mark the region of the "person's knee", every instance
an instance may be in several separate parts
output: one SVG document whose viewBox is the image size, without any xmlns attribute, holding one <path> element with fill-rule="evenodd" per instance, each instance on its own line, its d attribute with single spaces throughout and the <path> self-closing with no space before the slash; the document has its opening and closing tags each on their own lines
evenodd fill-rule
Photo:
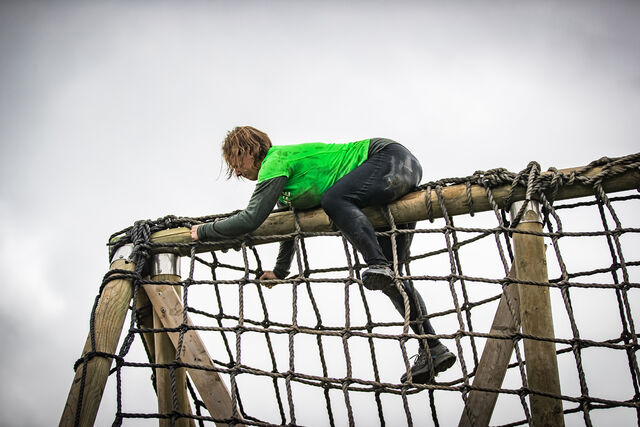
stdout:
<svg viewBox="0 0 640 427">
<path fill-rule="evenodd" d="M 396 200 L 409 193 L 416 186 L 413 184 L 413 180 L 408 174 L 392 174 L 384 177 L 384 185 L 382 193 L 386 195 L 386 199 L 392 201 Z"/>
<path fill-rule="evenodd" d="M 333 217 L 340 209 L 340 198 L 331 191 L 329 190 L 321 197 L 321 207 L 329 217 Z"/>
</svg>

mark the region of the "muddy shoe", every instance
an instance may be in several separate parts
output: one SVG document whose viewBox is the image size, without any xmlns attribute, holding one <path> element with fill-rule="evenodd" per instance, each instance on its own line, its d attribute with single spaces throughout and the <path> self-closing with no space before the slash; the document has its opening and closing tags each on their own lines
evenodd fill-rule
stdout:
<svg viewBox="0 0 640 427">
<path fill-rule="evenodd" d="M 430 349 L 431 357 L 431 361 L 429 361 L 427 351 L 421 347 L 419 351 L 418 356 L 414 364 L 411 368 L 412 380 L 414 384 L 427 384 L 431 383 L 437 374 L 446 370 L 452 366 L 456 360 L 456 356 L 447 349 L 443 344 L 439 344 Z M 401 378 L 402 384 L 408 380 L 406 372 Z"/>
<path fill-rule="evenodd" d="M 389 266 L 383 265 L 374 265 L 365 270 L 362 274 L 363 285 L 368 289 L 373 290 L 381 290 L 391 285 L 395 276 L 394 273 Z"/>
</svg>

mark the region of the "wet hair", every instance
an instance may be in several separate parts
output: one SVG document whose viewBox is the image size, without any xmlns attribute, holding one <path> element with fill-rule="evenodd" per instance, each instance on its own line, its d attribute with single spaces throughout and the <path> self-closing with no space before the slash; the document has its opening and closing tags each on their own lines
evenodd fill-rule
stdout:
<svg viewBox="0 0 640 427">
<path fill-rule="evenodd" d="M 226 175 L 228 179 L 234 176 L 234 170 L 239 164 L 241 157 L 248 153 L 254 158 L 255 165 L 263 160 L 272 144 L 267 134 L 251 126 L 238 126 L 228 132 L 222 144 L 222 152 L 223 158 L 226 164 Z"/>
</svg>

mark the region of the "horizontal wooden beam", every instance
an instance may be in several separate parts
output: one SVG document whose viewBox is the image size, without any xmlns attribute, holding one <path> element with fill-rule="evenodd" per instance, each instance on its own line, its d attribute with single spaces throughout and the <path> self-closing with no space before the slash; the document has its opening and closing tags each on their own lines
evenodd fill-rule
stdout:
<svg viewBox="0 0 640 427">
<path fill-rule="evenodd" d="M 431 218 L 427 210 L 427 197 L 430 198 L 432 210 L 431 217 L 440 219 L 443 215 L 436 191 L 432 189 L 428 195 L 426 189 L 406 195 L 389 206 L 394 219 L 397 224 L 413 222 Z M 283 240 L 277 236 L 295 233 L 294 217 L 292 211 L 282 211 L 271 214 L 260 227 L 250 235 L 257 238 L 253 244 L 268 243 Z M 470 213 L 465 184 L 460 184 L 442 188 L 442 194 L 447 212 L 452 216 Z M 332 232 L 329 218 L 321 208 L 298 212 L 300 228 L 304 232 Z M 640 169 L 634 169 L 603 180 L 603 190 L 608 193 L 636 189 L 640 188 Z M 151 235 L 152 243 L 165 244 L 182 244 L 192 242 L 189 229 L 183 227 L 159 231 Z M 576 182 L 559 188 L 555 200 L 563 200 L 593 195 L 594 191 L 591 186 Z M 470 189 L 474 213 L 492 209 L 484 187 L 471 184 Z M 503 208 L 511 190 L 511 185 L 503 185 L 492 188 L 492 194 L 499 207 Z M 379 208 L 367 208 L 363 209 L 375 227 L 387 225 L 383 211 Z M 557 171 L 567 176 L 579 170 L 581 176 L 596 177 L 602 172 L 603 167 L 594 167 L 585 171 L 584 167 L 565 169 Z M 239 243 L 225 242 L 211 242 L 211 244 L 197 247 L 198 252 L 238 247 Z M 519 185 L 512 194 L 511 202 L 526 199 L 526 189 Z M 553 172 L 542 172 L 541 175 L 549 175 Z M 183 254 L 187 254 L 189 250 L 182 250 Z"/>
</svg>

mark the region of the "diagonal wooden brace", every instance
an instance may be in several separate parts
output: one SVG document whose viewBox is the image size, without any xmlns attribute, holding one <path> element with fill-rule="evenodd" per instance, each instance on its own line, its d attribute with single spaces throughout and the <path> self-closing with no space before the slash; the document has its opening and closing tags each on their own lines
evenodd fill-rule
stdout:
<svg viewBox="0 0 640 427">
<path fill-rule="evenodd" d="M 155 373 L 158 402 L 158 411 L 162 414 L 170 414 L 174 409 L 174 403 L 178 412 L 185 414 L 192 415 L 187 386 L 186 372 L 185 368 L 173 369 L 173 376 L 170 369 L 164 368 L 156 368 Z M 153 256 L 151 264 L 151 280 L 159 282 L 180 282 L 180 259 L 177 255 L 169 253 L 160 253 Z M 159 364 L 168 364 L 176 359 L 176 349 L 166 332 L 151 333 L 154 351 L 153 359 Z M 159 421 L 159 427 L 196 427 L 194 418 L 181 417 L 174 420 L 162 417 Z M 140 292 L 149 305 L 149 319 L 141 319 L 149 321 L 154 329 L 162 329 L 163 325 L 160 319 L 153 309 L 146 292 Z M 179 298 L 183 288 L 177 284 L 174 288 Z"/>
<path fill-rule="evenodd" d="M 504 379 L 513 350 L 513 341 L 509 339 L 489 338 L 485 345 L 472 385 L 479 388 L 492 389 L 500 388 Z M 516 284 L 511 284 L 506 286 L 499 303 L 490 331 L 490 335 L 503 335 L 508 338 L 520 330 L 519 301 L 519 292 Z M 489 424 L 499 393 L 476 390 L 471 390 L 459 422 L 459 427 L 485 426 Z M 509 276 L 513 277 L 513 268 Z"/>
<path fill-rule="evenodd" d="M 201 369 L 187 368 L 187 371 L 212 417 L 225 419 L 233 417 L 234 410 L 230 394 L 225 384 L 218 373 Z M 144 285 L 143 288 L 146 292 L 153 306 L 154 312 L 159 318 L 165 328 L 179 328 L 183 321 L 183 306 L 173 286 L 167 285 Z M 181 359 L 185 364 L 202 366 L 204 368 L 214 368 L 214 365 L 201 338 L 197 331 L 191 330 L 185 333 L 183 337 Z M 168 332 L 167 334 L 175 348 L 178 344 L 179 332 Z M 187 325 L 193 324 L 187 316 Z M 215 423 L 220 426 L 224 426 L 228 423 Z"/>
</svg>

